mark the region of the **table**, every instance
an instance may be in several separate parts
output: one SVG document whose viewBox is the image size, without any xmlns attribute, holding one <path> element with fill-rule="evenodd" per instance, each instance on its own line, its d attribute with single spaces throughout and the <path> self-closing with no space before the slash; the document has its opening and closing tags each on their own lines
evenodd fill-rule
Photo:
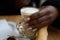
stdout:
<svg viewBox="0 0 60 40">
<path fill-rule="evenodd" d="M 18 24 L 19 23 L 21 18 L 20 15 L 10 15 L 12 16 L 8 15 L 10 16 L 0 16 L 0 19 L 6 19 L 8 21 L 12 21 Z"/>
<path fill-rule="evenodd" d="M 48 40 L 60 40 L 60 31 L 53 31 L 49 29 L 48 31 L 49 37 L 48 35 Z M 15 16 L 11 15 L 13 16 L 0 16 L 0 19 L 6 19 L 8 21 L 12 21 L 17 23 L 18 24 L 19 23 L 21 19 L 20 15 L 13 15 Z"/>
</svg>

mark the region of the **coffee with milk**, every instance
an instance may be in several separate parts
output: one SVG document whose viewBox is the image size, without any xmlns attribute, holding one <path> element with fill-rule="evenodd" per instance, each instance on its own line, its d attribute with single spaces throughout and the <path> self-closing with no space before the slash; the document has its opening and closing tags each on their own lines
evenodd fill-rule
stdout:
<svg viewBox="0 0 60 40">
<path fill-rule="evenodd" d="M 32 28 L 28 28 L 28 24 L 27 26 L 25 22 L 26 21 L 30 18 L 28 17 L 35 13 L 39 11 L 39 9 L 31 7 L 25 7 L 21 9 L 21 16 L 22 20 L 21 21 L 21 25 L 23 28 L 22 29 L 24 30 L 25 34 L 28 38 L 33 38 L 33 37 L 35 34 L 35 32 L 30 29 Z"/>
</svg>

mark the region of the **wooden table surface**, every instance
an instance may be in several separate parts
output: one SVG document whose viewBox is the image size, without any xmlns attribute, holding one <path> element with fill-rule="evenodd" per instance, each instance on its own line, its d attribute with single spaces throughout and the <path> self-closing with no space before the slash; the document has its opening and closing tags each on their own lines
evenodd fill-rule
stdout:
<svg viewBox="0 0 60 40">
<path fill-rule="evenodd" d="M 12 21 L 18 23 L 19 23 L 21 18 L 20 15 L 10 15 L 12 16 L 8 15 L 10 16 L 0 16 L 0 19 L 6 19 L 8 21 Z"/>
<path fill-rule="evenodd" d="M 48 35 L 49 33 L 48 40 L 60 40 L 60 31 L 56 31 L 48 30 Z M 6 19 L 8 21 L 12 21 L 18 23 L 19 23 L 21 18 L 20 15 L 16 15 L 12 16 L 0 16 L 0 19 Z"/>
</svg>

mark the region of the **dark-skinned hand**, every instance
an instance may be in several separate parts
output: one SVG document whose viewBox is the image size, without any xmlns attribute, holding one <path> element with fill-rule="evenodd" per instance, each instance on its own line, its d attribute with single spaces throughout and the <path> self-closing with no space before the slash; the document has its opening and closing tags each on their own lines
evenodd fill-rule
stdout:
<svg viewBox="0 0 60 40">
<path fill-rule="evenodd" d="M 48 6 L 38 12 L 35 13 L 30 16 L 30 20 L 27 21 L 29 22 L 27 22 L 29 27 L 32 27 L 32 29 L 39 29 L 47 25 L 50 25 L 56 18 L 58 14 L 58 12 L 56 8 L 52 6 Z"/>
</svg>

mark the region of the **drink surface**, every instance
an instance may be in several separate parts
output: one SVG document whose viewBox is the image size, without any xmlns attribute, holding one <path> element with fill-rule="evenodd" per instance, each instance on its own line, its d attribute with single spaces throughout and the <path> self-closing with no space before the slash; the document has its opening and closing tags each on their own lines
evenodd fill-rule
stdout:
<svg viewBox="0 0 60 40">
<path fill-rule="evenodd" d="M 21 14 L 30 15 L 39 11 L 37 8 L 29 7 L 25 7 L 21 9 Z"/>
</svg>

